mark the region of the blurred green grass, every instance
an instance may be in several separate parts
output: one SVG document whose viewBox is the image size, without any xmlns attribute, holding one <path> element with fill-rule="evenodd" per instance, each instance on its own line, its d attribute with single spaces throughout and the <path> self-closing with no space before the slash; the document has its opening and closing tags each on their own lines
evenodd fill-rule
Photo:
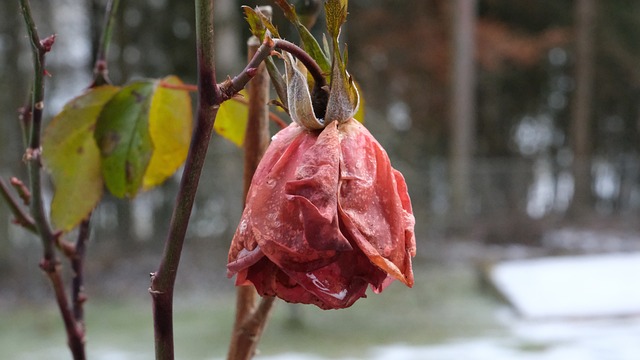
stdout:
<svg viewBox="0 0 640 360">
<path fill-rule="evenodd" d="M 495 319 L 496 300 L 482 294 L 472 267 L 437 267 L 416 269 L 416 284 L 412 290 L 395 281 L 383 294 L 369 294 L 368 298 L 360 300 L 349 309 L 325 311 L 309 306 L 276 302 L 275 309 L 259 347 L 260 354 L 271 355 L 287 352 L 308 353 L 328 357 L 364 357 L 370 347 L 401 343 L 413 345 L 434 344 L 460 338 L 496 334 L 503 332 Z M 86 305 L 87 335 L 87 347 L 90 359 L 153 359 L 153 332 L 149 297 L 92 298 Z M 176 359 L 201 359 L 224 358 L 234 315 L 234 293 L 214 294 L 199 293 L 191 296 L 182 294 L 176 298 L 174 319 L 176 348 Z M 0 349 L 6 359 L 69 359 L 65 336 L 55 305 L 51 303 L 44 306 L 23 305 L 9 309 L 0 309 Z"/>
</svg>

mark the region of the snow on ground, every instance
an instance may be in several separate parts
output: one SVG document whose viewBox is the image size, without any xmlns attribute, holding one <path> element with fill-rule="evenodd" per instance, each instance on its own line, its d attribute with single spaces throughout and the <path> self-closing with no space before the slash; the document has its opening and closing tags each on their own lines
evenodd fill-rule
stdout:
<svg viewBox="0 0 640 360">
<path fill-rule="evenodd" d="M 496 264 L 490 270 L 489 276 L 498 291 L 526 318 L 586 318 L 608 316 L 640 315 L 640 286 L 638 286 L 638 274 L 640 274 L 640 253 L 557 257 L 508 261 Z"/>
<path fill-rule="evenodd" d="M 452 360 L 622 360 L 636 360 L 640 358 L 640 317 L 593 320 L 569 321 L 541 321 L 521 320 L 511 314 L 502 316 L 509 329 L 507 335 L 498 337 L 481 337 L 455 340 L 442 344 L 415 346 L 398 344 L 373 348 L 357 357 L 330 358 L 336 360 Z M 328 360 L 329 358 L 306 354 L 287 353 L 274 356 L 257 357 L 260 360 Z"/>
</svg>

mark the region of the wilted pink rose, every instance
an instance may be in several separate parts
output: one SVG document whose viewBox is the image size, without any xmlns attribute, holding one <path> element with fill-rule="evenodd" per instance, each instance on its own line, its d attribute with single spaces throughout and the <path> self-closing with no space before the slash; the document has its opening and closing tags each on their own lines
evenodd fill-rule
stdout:
<svg viewBox="0 0 640 360">
<path fill-rule="evenodd" d="M 236 285 L 253 285 L 262 296 L 276 296 L 288 302 L 314 304 L 324 309 L 347 308 L 364 296 L 369 285 L 377 294 L 396 278 L 411 287 L 414 282 L 410 257 L 415 256 L 414 219 L 409 197 L 403 176 L 391 166 L 386 152 L 364 127 L 352 118 L 345 121 L 332 121 L 323 130 L 308 130 L 294 122 L 274 137 L 255 174 L 246 201 L 246 206 L 232 242 L 228 259 L 228 276 L 237 274 Z"/>
</svg>

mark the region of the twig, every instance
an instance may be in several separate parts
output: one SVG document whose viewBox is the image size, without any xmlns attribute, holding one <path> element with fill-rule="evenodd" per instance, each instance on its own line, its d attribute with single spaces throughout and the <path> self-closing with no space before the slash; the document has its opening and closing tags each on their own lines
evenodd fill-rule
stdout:
<svg viewBox="0 0 640 360">
<path fill-rule="evenodd" d="M 228 79 L 220 85 L 220 89 L 222 97 L 221 100 L 225 101 L 229 99 L 238 92 L 243 89 L 246 84 L 254 77 L 260 64 L 271 55 L 271 53 L 275 48 L 275 43 L 278 39 L 272 39 L 266 35 L 264 40 L 261 46 L 260 46 L 243 71 L 232 79 Z"/>
<path fill-rule="evenodd" d="M 84 332 L 78 326 L 70 310 L 64 288 L 58 261 L 55 252 L 55 246 L 58 234 L 54 234 L 45 214 L 41 181 L 41 136 L 42 118 L 44 106 L 44 90 L 45 56 L 51 49 L 56 37 L 53 35 L 41 40 L 37 32 L 28 0 L 20 0 L 21 9 L 27 28 L 33 53 L 34 69 L 35 73 L 32 94 L 31 124 L 27 148 L 24 157 L 28 167 L 30 188 L 32 194 L 30 210 L 37 231 L 40 236 L 43 247 L 43 258 L 40 263 L 40 267 L 48 276 L 53 287 L 60 312 L 64 322 L 69 346 L 75 360 L 86 359 L 84 345 Z"/>
<path fill-rule="evenodd" d="M 110 0 L 107 4 L 105 15 L 104 26 L 98 49 L 94 66 L 94 81 L 90 86 L 91 88 L 103 85 L 110 84 L 111 82 L 108 76 L 108 66 L 107 57 L 109 46 L 110 45 L 116 16 L 120 0 Z"/>
<path fill-rule="evenodd" d="M 35 234 L 37 234 L 37 229 L 33 219 L 20 205 L 17 199 L 13 195 L 10 191 L 9 186 L 5 183 L 4 179 L 0 178 L 0 193 L 14 215 L 14 222 Z"/>
<path fill-rule="evenodd" d="M 32 118 L 31 122 L 28 146 L 24 158 L 29 168 L 30 186 L 32 193 L 31 210 L 38 232 L 41 236 L 44 249 L 44 257 L 47 261 L 55 260 L 54 243 L 53 233 L 46 218 L 43 203 L 40 174 L 41 167 L 40 160 L 40 146 L 42 119 L 44 104 L 44 81 L 43 77 L 44 73 L 45 54 L 49 51 L 55 38 L 53 36 L 41 41 L 37 33 L 37 30 L 31 14 L 30 6 L 28 0 L 21 0 L 21 6 L 23 14 L 32 45 L 35 75 L 32 96 L 32 102 L 33 106 L 31 110 Z"/>
<path fill-rule="evenodd" d="M 75 247 L 74 255 L 71 260 L 71 265 L 73 272 L 72 290 L 71 288 L 73 307 L 73 313 L 79 327 L 81 327 L 83 332 L 85 331 L 84 316 L 84 308 L 83 306 L 86 300 L 86 296 L 84 292 L 84 263 L 86 244 L 90 235 L 90 214 L 88 218 L 82 221 L 80 225 Z"/>
</svg>

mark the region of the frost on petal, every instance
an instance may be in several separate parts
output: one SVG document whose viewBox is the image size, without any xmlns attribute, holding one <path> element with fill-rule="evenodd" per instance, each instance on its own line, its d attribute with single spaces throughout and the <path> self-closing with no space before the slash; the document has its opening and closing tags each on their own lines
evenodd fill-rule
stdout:
<svg viewBox="0 0 640 360">
<path fill-rule="evenodd" d="M 415 255 L 414 219 L 405 181 L 401 174 L 391 167 L 389 159 L 385 151 L 367 130 L 355 120 L 351 120 L 339 125 L 341 137 L 341 149 L 339 207 L 340 219 L 343 223 L 349 238 L 367 255 L 371 262 L 408 286 L 412 286 L 414 281 L 410 258 Z M 377 287 L 372 283 L 375 291 L 382 291 L 384 286 Z"/>
<path fill-rule="evenodd" d="M 250 207 L 245 207 L 242 217 L 231 244 L 228 257 L 228 275 L 229 277 L 241 270 L 252 265 L 260 259 L 254 251 L 258 245 L 254 232 L 252 221 L 252 211 Z M 263 157 L 254 175 L 251 187 L 246 199 L 254 198 L 258 189 L 258 185 L 254 185 L 258 179 L 265 178 L 290 145 L 294 142 L 304 130 L 295 124 L 292 124 L 278 133 L 277 133 Z M 237 281 L 238 285 L 242 282 Z M 260 250 L 259 254 L 263 254 Z"/>
<path fill-rule="evenodd" d="M 296 271 L 312 271 L 335 260 L 338 251 L 350 250 L 351 246 L 340 232 L 337 213 L 337 198 L 339 151 L 338 135 L 336 126 L 330 127 L 319 133 L 301 130 L 292 138 L 288 135 L 295 129 L 300 129 L 299 125 L 291 125 L 282 136 L 278 134 L 265 154 L 255 174 L 247 199 L 245 210 L 233 240 L 229 255 L 229 261 L 232 266 L 228 268 L 232 274 L 240 270 L 232 265 L 238 263 L 238 257 L 242 255 L 242 248 L 251 251 L 258 245 L 263 254 L 280 267 Z"/>
</svg>

